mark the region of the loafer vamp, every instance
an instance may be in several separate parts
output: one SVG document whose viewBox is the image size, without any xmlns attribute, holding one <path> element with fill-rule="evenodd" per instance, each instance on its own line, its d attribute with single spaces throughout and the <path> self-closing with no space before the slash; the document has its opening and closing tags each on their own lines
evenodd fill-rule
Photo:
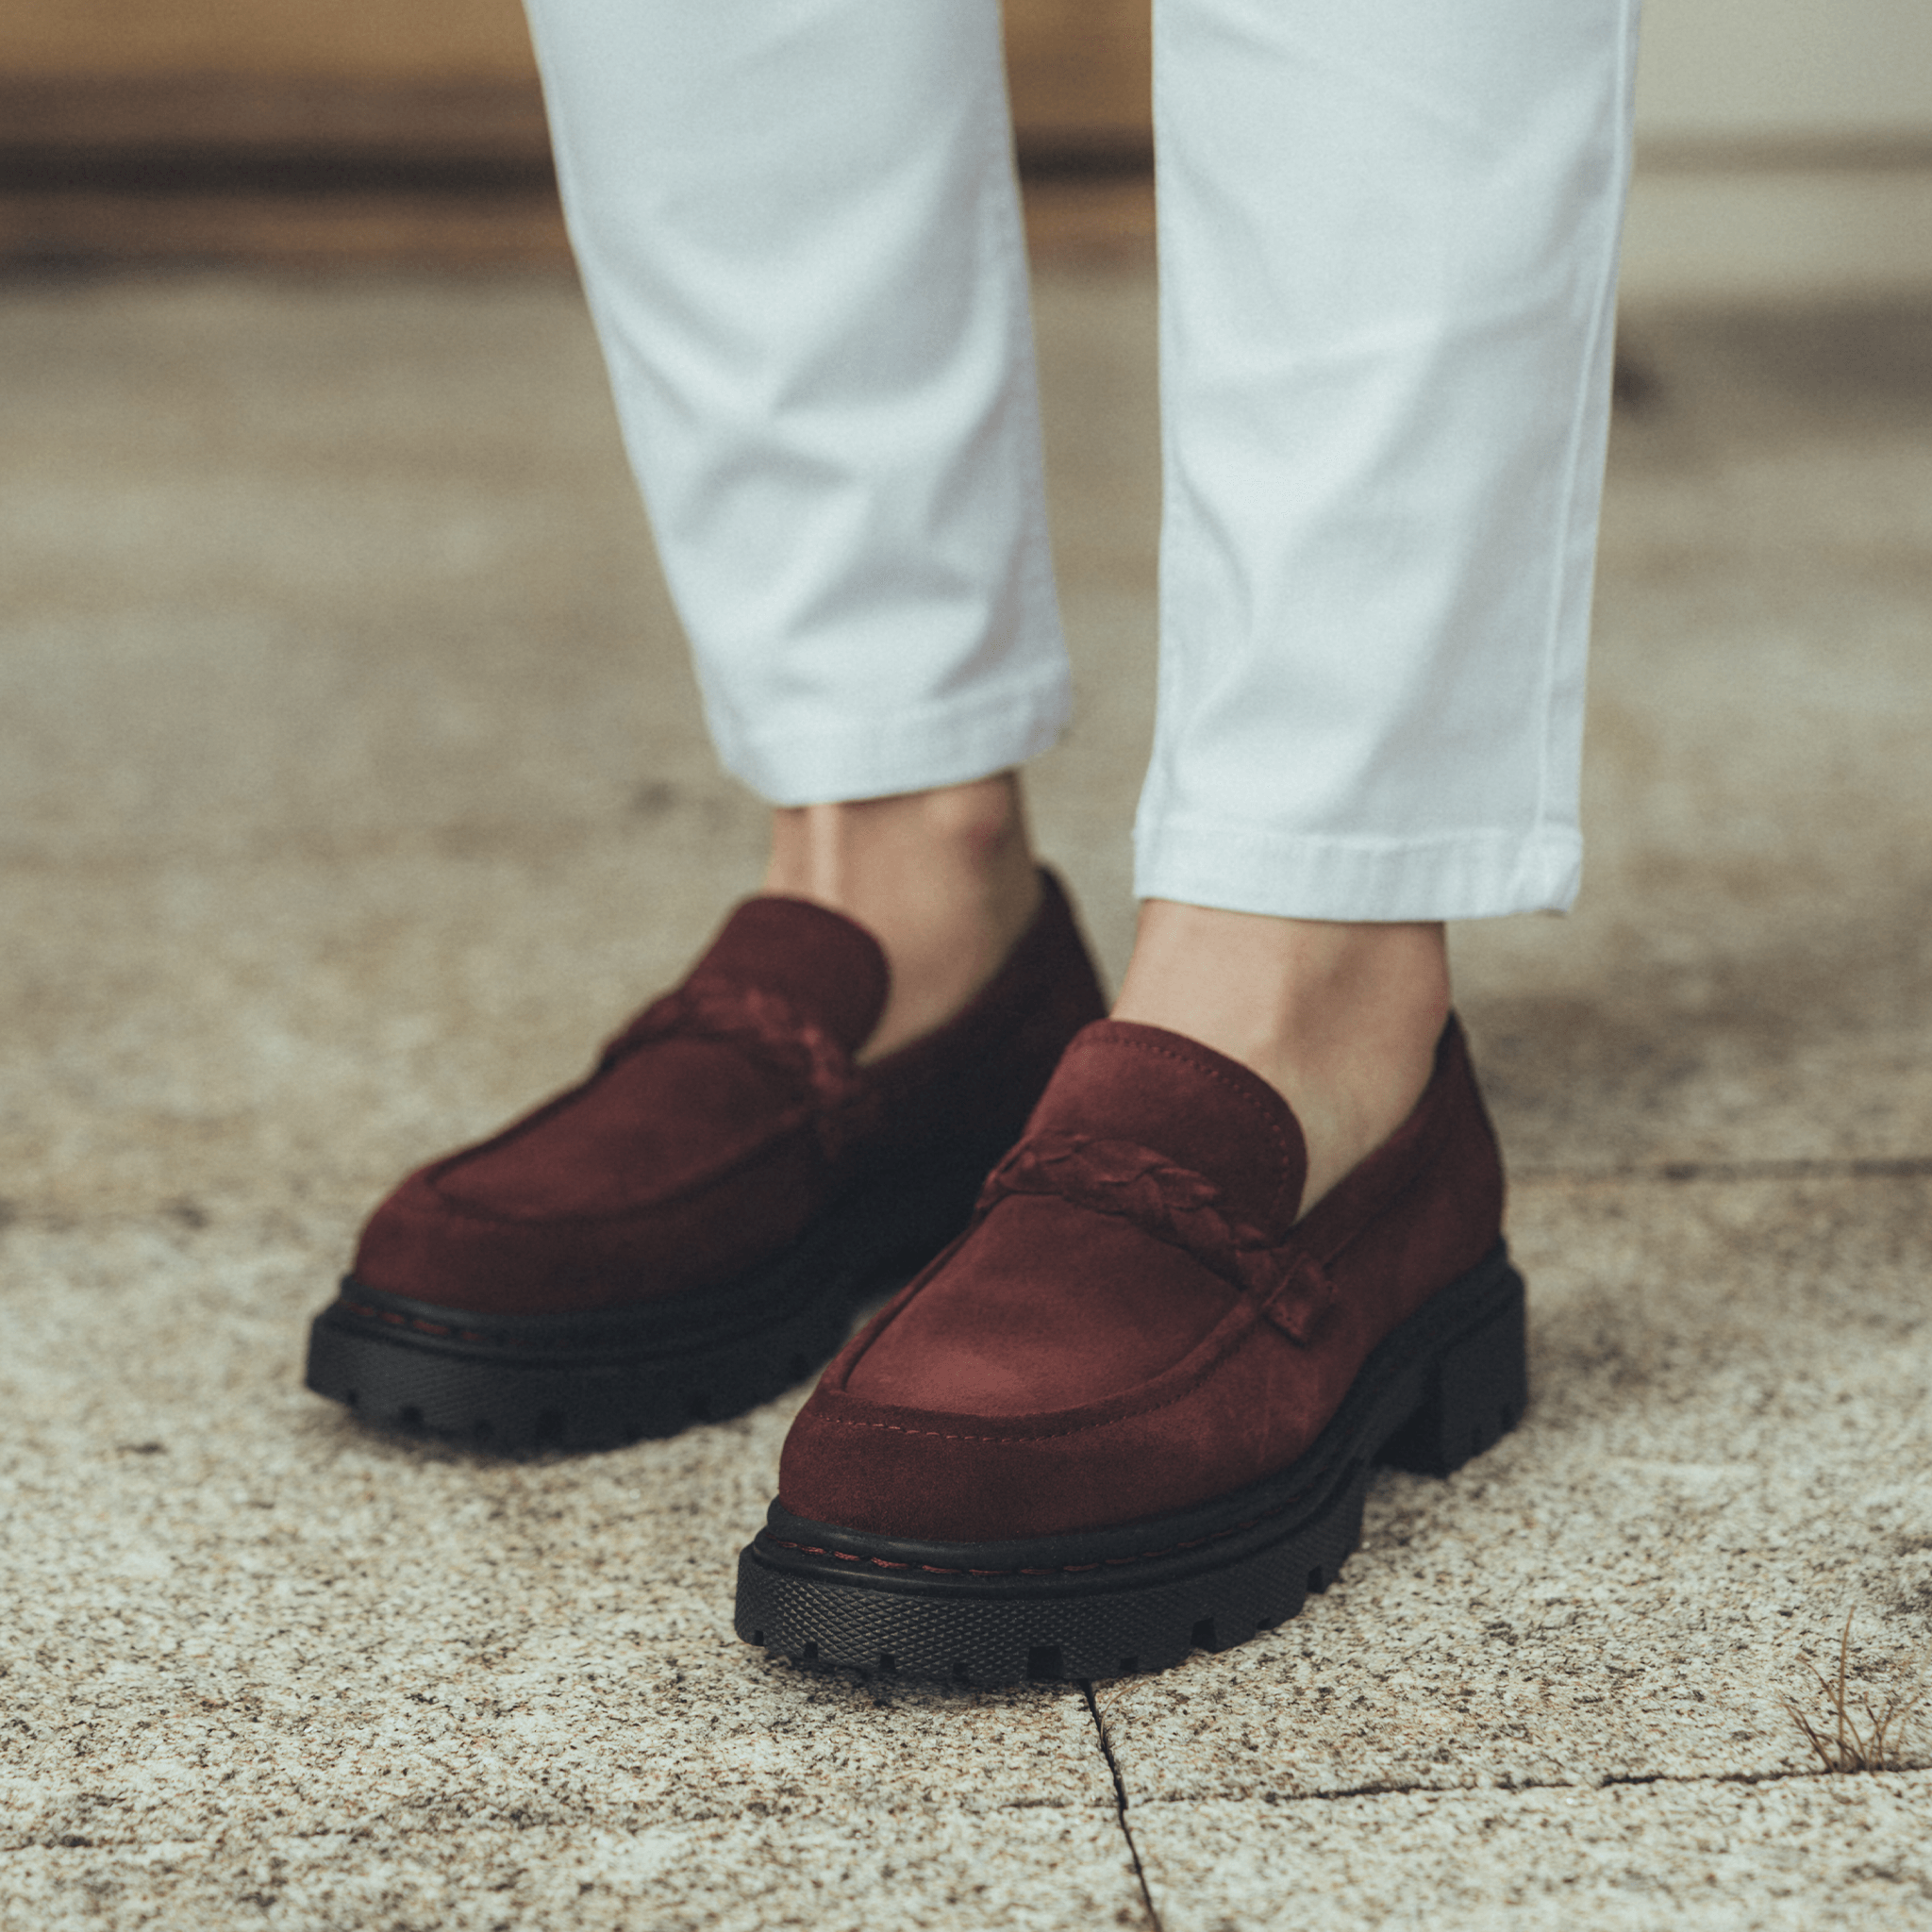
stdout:
<svg viewBox="0 0 1932 1932">
<path fill-rule="evenodd" d="M 981 1174 L 1013 1133 L 1062 1047 L 1100 1002 L 1066 899 L 1049 877 L 1039 919 L 1002 973 L 955 1022 L 874 1065 L 857 1066 L 856 1051 L 874 1027 L 889 990 L 884 957 L 872 937 L 841 916 L 804 901 L 760 898 L 739 908 L 683 986 L 655 1002 L 615 1039 L 591 1077 L 491 1138 L 412 1174 L 378 1208 L 363 1231 L 351 1275 L 362 1287 L 459 1313 L 555 1317 L 640 1306 L 732 1283 L 790 1251 L 858 1197 L 928 1188 L 964 1161 Z"/>
<path fill-rule="evenodd" d="M 364 1231 L 352 1273 L 363 1286 L 470 1313 L 564 1315 L 658 1299 L 720 1283 L 791 1244 L 867 1160 L 869 1133 L 890 1124 L 876 1119 L 838 1134 L 866 1094 L 851 1055 L 875 1023 L 888 991 L 883 956 L 870 936 L 842 917 L 799 900 L 756 900 L 740 908 L 684 985 L 648 1008 L 614 1041 L 591 1076 L 488 1140 L 411 1174 L 377 1210 Z"/>
<path fill-rule="evenodd" d="M 1133 1224 L 1049 1196 L 1003 1198 L 986 1216 L 960 1252 L 855 1355 L 839 1387 L 853 1402 L 974 1421 L 1033 1419 L 1042 1426 L 1075 1426 L 1166 1377 L 1224 1323 L 1240 1299 L 1238 1291 L 1176 1248 L 1152 1240 Z M 1054 1257 L 1053 1291 L 1041 1292 L 1041 1259 Z"/>
<path fill-rule="evenodd" d="M 1314 1441 L 1378 1342 L 1431 1293 L 1494 1246 L 1500 1210 L 1494 1148 L 1453 1026 L 1425 1102 L 1390 1142 L 1304 1222 L 1295 1221 L 1307 1163 L 1298 1125 L 1274 1091 L 1212 1051 L 1159 1030 L 1107 1022 L 1088 1028 L 1068 1051 L 1020 1146 L 991 1183 L 978 1223 L 834 1362 L 793 1425 L 781 1466 L 780 1503 L 796 1517 L 888 1536 L 971 1544 L 1096 1529 L 1208 1502 L 1292 1464 Z"/>
<path fill-rule="evenodd" d="M 867 1402 L 823 1384 L 793 1424 L 781 1465 L 780 1492 L 785 1507 L 801 1517 L 888 1536 L 962 1543 L 1004 1541 L 1126 1523 L 1206 1500 L 1257 1478 L 1299 1456 L 1349 1379 L 1346 1364 L 1297 1355 L 1245 1307 L 1236 1306 L 1178 1360 L 1139 1385 L 1077 1408 L 1030 1413 L 937 1410 Z"/>
<path fill-rule="evenodd" d="M 434 1167 L 409 1177 L 372 1218 L 358 1247 L 353 1278 L 384 1291 L 477 1314 L 573 1314 L 675 1296 L 730 1278 L 794 1241 L 824 1205 L 823 1161 L 807 1136 L 795 1133 L 718 1182 L 620 1212 L 580 1216 L 503 1216 L 450 1200 L 440 1191 Z"/>
<path fill-rule="evenodd" d="M 438 1200 L 458 1212 L 497 1223 L 564 1223 L 671 1215 L 696 1191 L 725 1182 L 737 1172 L 782 1158 L 786 1141 L 804 1142 L 816 1110 L 812 1094 L 781 1069 L 762 1063 L 728 1042 L 671 1037 L 653 1041 L 479 1147 L 445 1158 L 425 1171 L 425 1186 Z"/>
</svg>

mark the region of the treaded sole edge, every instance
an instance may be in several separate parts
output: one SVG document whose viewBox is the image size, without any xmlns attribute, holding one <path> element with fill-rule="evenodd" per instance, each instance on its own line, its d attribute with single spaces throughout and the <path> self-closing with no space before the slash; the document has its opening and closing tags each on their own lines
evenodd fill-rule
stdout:
<svg viewBox="0 0 1932 1932">
<path fill-rule="evenodd" d="M 856 1310 L 903 1286 L 964 1226 L 989 1159 L 970 1149 L 952 1167 L 918 1185 L 857 1197 L 801 1245 L 770 1264 L 790 1305 L 735 1334 L 655 1347 L 648 1339 L 587 1353 L 581 1346 L 532 1347 L 526 1358 L 377 1324 L 333 1304 L 313 1318 L 304 1379 L 309 1391 L 346 1406 L 373 1426 L 447 1439 L 493 1452 L 600 1449 L 677 1433 L 693 1424 L 726 1420 L 774 1398 L 819 1369 L 842 1344 Z M 451 1327 L 471 1319 L 449 1310 Z"/>
<path fill-rule="evenodd" d="M 1091 1680 L 1168 1668 L 1196 1649 L 1222 1651 L 1299 1615 L 1308 1597 L 1327 1590 L 1360 1540 L 1364 1500 L 1375 1464 L 1446 1476 L 1516 1427 L 1526 1404 L 1524 1305 L 1522 1280 L 1500 1249 L 1465 1280 L 1497 1270 L 1505 1291 L 1500 1304 L 1414 1369 L 1382 1413 L 1361 1428 L 1352 1454 L 1331 1458 L 1334 1472 L 1317 1500 L 1259 1541 L 1202 1553 L 1196 1566 L 1177 1576 L 1169 1563 L 1148 1583 L 1027 1579 L 1013 1586 L 901 1584 L 887 1574 L 804 1565 L 763 1534 L 740 1555 L 735 1627 L 740 1638 L 807 1668 L 853 1672 L 866 1677 L 990 1689 L 1030 1681 Z"/>
</svg>

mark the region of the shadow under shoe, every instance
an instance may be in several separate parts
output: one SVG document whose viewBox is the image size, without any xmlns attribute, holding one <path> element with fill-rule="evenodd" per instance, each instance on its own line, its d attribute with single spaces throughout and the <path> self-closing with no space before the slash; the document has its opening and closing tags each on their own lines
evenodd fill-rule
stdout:
<svg viewBox="0 0 1932 1932">
<path fill-rule="evenodd" d="M 605 1446 L 736 1414 L 795 1384 L 840 1346 L 856 1307 L 904 1283 L 959 1232 L 987 1173 L 1018 1135 L 1067 1042 L 1105 1008 L 1066 894 L 1044 874 L 1041 908 L 994 979 L 949 1024 L 867 1066 L 854 1060 L 886 1003 L 887 962 L 873 937 L 843 916 L 808 901 L 762 895 L 739 907 L 684 983 L 648 1008 L 611 1042 L 590 1077 L 491 1138 L 411 1174 L 372 1217 L 338 1297 L 312 1324 L 306 1383 L 375 1423 L 446 1435 L 498 1449 Z"/>
</svg>

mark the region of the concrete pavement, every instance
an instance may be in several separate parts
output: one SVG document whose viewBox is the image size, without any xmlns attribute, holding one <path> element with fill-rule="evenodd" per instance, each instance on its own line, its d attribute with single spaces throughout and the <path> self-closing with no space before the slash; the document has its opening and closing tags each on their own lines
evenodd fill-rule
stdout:
<svg viewBox="0 0 1932 1932">
<path fill-rule="evenodd" d="M 1932 314 L 1634 313 L 1624 339 L 1645 383 L 1617 429 L 1605 535 L 1588 783 L 1589 877 L 1577 913 L 1459 933 L 1459 994 L 1516 1174 L 1510 1235 L 1532 1288 L 1534 1407 L 1519 1433 L 1446 1483 L 1387 1474 L 1341 1581 L 1278 1633 L 1158 1677 L 994 1695 L 872 1694 L 761 1659 L 730 1635 L 731 1564 L 763 1509 L 793 1396 L 739 1421 L 596 1457 L 507 1462 L 369 1433 L 297 1387 L 303 1335 L 372 1200 L 402 1171 L 575 1075 L 601 1037 L 677 972 L 758 863 L 758 810 L 714 771 L 573 282 L 561 275 L 272 279 L 215 275 L 0 287 L 0 1924 L 31 1928 L 957 1927 L 1763 1927 L 1932 1924 L 1932 1724 L 1891 1774 L 1824 1777 L 1786 1710 L 1850 1613 L 1859 1694 L 1899 1695 L 1932 1655 Z M 1156 470 L 1151 279 L 1139 269 L 1046 271 L 1039 302 L 1056 519 L 1082 712 L 1034 780 L 1040 830 L 1116 974 L 1130 932 L 1125 832 L 1151 716 Z"/>
</svg>

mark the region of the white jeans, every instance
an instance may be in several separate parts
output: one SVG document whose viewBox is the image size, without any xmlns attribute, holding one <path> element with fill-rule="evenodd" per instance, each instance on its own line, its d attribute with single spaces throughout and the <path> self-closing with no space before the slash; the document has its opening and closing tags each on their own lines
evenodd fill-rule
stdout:
<svg viewBox="0 0 1932 1932">
<path fill-rule="evenodd" d="M 1159 723 L 1136 831 L 1140 894 L 1261 913 L 1372 920 L 1472 917 L 1567 905 L 1576 887 L 1582 683 L 1607 411 L 1616 257 L 1625 180 L 1637 0 L 1155 0 L 1164 468 Z M 774 804 L 884 795 L 987 775 L 1044 749 L 1066 721 L 1068 684 L 1047 545 L 1023 242 L 993 0 L 529 0 L 571 230 L 626 436 L 725 765 Z"/>
</svg>

